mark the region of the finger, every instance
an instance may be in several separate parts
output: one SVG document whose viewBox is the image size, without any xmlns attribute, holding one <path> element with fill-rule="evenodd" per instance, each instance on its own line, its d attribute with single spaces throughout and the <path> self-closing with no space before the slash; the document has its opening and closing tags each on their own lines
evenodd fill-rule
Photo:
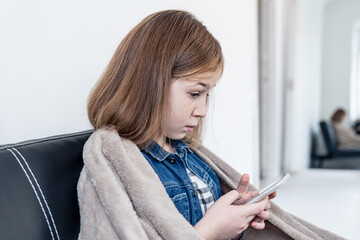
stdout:
<svg viewBox="0 0 360 240">
<path fill-rule="evenodd" d="M 252 223 L 251 221 L 251 227 L 255 228 L 256 229 L 260 230 L 265 228 L 265 223 L 264 221 L 258 222 L 253 221 Z"/>
<path fill-rule="evenodd" d="M 257 216 L 251 221 L 259 222 L 263 221 L 263 219 Z"/>
<path fill-rule="evenodd" d="M 259 191 L 250 191 L 246 193 L 242 193 L 242 198 L 239 200 L 235 202 L 233 203 L 237 205 L 242 205 L 244 204 L 254 197 L 258 195 Z"/>
<path fill-rule="evenodd" d="M 242 195 L 242 197 L 241 201 L 245 203 L 249 201 L 249 200 L 253 198 L 259 194 L 259 191 L 250 191 L 252 192 L 247 192 L 247 193 Z"/>
<path fill-rule="evenodd" d="M 253 220 L 258 216 L 254 215 L 250 215 L 245 218 L 248 223 L 253 222 L 251 221 L 255 221 Z"/>
<path fill-rule="evenodd" d="M 237 187 L 237 191 L 241 193 L 244 193 L 248 191 L 248 187 L 250 180 L 250 178 L 248 174 L 243 174 L 241 177 L 240 181 Z"/>
<path fill-rule="evenodd" d="M 267 211 L 264 211 L 260 212 L 258 215 L 257 213 L 257 217 L 262 219 L 263 220 L 268 220 L 270 217 L 270 213 Z"/>
<path fill-rule="evenodd" d="M 259 193 L 259 191 L 251 191 L 250 194 L 250 198 L 252 198 L 258 195 Z"/>
<path fill-rule="evenodd" d="M 233 204 L 236 201 L 242 198 L 242 194 L 235 190 L 231 190 L 233 191 L 228 192 L 218 199 L 216 203 L 220 204 L 229 205 Z"/>
<path fill-rule="evenodd" d="M 257 216 L 254 216 L 254 218 L 249 220 L 249 222 L 259 222 L 264 221 L 264 220 Z"/>
<path fill-rule="evenodd" d="M 265 209 L 266 211 L 270 209 L 271 207 L 271 205 L 269 201 Z"/>
<path fill-rule="evenodd" d="M 252 203 L 244 206 L 247 206 L 244 212 L 245 214 L 250 215 L 254 214 L 256 215 L 261 212 L 264 211 L 267 205 L 268 201 L 268 197 L 265 197 L 264 199 L 256 203 Z"/>
<path fill-rule="evenodd" d="M 276 197 L 277 196 L 277 192 L 276 191 L 274 192 L 269 195 L 269 199 L 272 199 Z"/>
</svg>

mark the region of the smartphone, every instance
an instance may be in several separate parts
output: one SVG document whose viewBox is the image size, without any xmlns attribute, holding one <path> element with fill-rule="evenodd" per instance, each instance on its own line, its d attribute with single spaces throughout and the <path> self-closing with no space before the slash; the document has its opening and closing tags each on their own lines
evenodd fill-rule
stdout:
<svg viewBox="0 0 360 240">
<path fill-rule="evenodd" d="M 287 181 L 291 174 L 287 173 L 281 177 L 264 188 L 260 191 L 258 195 L 257 195 L 248 201 L 245 205 L 258 202 L 265 198 L 267 196 L 274 192 L 283 184 Z"/>
</svg>

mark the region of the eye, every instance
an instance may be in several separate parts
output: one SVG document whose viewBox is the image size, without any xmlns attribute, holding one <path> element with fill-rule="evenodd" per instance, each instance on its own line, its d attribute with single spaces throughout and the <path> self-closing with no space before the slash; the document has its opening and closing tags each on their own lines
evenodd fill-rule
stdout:
<svg viewBox="0 0 360 240">
<path fill-rule="evenodd" d="M 200 92 L 193 92 L 189 93 L 191 97 L 199 97 L 200 96 Z"/>
</svg>

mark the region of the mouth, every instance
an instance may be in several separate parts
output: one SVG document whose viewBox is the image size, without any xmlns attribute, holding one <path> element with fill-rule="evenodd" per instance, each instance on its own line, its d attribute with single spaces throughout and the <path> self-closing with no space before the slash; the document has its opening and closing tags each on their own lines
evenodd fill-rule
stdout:
<svg viewBox="0 0 360 240">
<path fill-rule="evenodd" d="M 187 127 L 186 125 L 186 130 L 189 132 L 193 131 L 193 129 L 197 126 L 192 126 L 188 125 Z"/>
</svg>

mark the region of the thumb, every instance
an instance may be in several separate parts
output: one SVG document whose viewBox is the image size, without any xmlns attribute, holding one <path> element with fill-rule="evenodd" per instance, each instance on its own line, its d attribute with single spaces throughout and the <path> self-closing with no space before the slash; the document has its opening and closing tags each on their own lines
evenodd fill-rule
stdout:
<svg viewBox="0 0 360 240">
<path fill-rule="evenodd" d="M 236 190 L 232 190 L 224 195 L 215 202 L 219 202 L 219 204 L 227 205 L 231 205 L 232 204 L 236 201 L 242 198 L 242 194 L 240 193 Z"/>
</svg>

